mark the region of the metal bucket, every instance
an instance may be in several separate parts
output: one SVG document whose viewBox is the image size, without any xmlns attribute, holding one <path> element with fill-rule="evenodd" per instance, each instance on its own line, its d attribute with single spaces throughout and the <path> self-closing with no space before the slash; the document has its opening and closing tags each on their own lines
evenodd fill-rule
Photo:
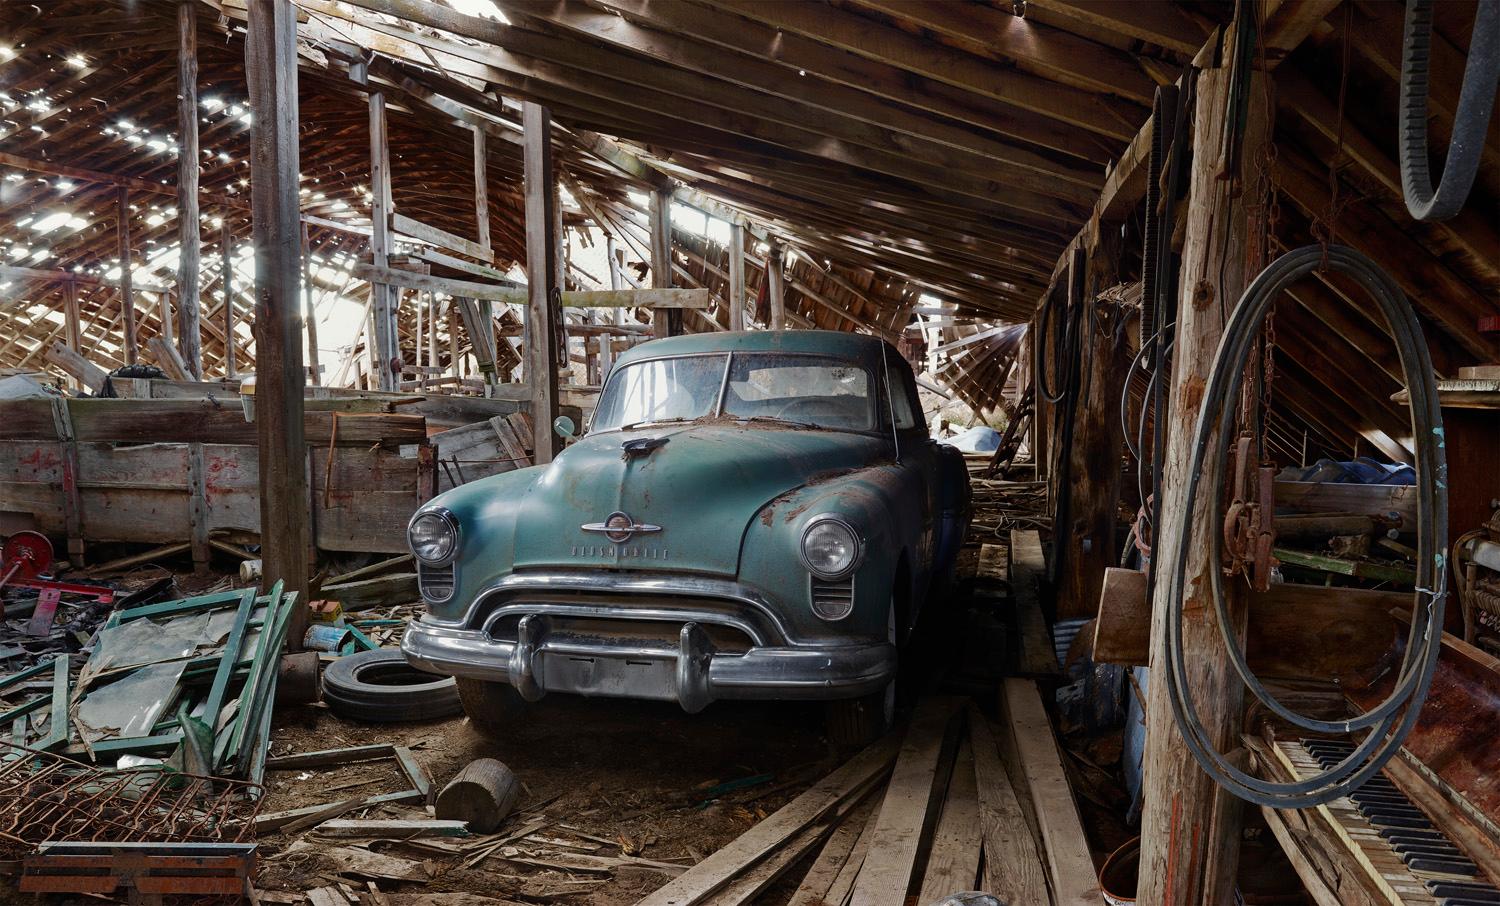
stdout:
<svg viewBox="0 0 1500 906">
<path fill-rule="evenodd" d="M 1140 838 L 1136 837 L 1126 842 L 1109 855 L 1100 871 L 1099 882 L 1105 902 L 1111 906 L 1126 906 L 1136 903 L 1140 856 Z"/>
</svg>

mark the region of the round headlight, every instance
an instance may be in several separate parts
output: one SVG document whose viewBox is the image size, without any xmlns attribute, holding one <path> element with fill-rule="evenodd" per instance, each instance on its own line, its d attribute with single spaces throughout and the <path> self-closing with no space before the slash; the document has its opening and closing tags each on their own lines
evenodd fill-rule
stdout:
<svg viewBox="0 0 1500 906">
<path fill-rule="evenodd" d="M 413 519 L 408 530 L 409 546 L 416 557 L 430 563 L 437 563 L 445 560 L 452 554 L 456 546 L 457 532 L 450 520 L 437 513 L 424 513 Z"/>
<path fill-rule="evenodd" d="M 812 523 L 803 534 L 801 550 L 804 563 L 810 571 L 822 578 L 829 579 L 839 578 L 851 571 L 857 563 L 860 551 L 860 542 L 852 527 L 835 519 L 822 519 Z"/>
</svg>

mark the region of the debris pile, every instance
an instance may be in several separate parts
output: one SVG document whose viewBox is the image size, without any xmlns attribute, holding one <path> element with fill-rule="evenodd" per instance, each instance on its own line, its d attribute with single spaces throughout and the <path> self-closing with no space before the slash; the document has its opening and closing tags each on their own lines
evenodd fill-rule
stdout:
<svg viewBox="0 0 1500 906">
<path fill-rule="evenodd" d="M 80 652 L 57 654 L 0 680 L 0 698 L 12 706 L 0 716 L 18 746 L 60 752 L 74 759 L 119 767 L 164 766 L 183 775 L 259 780 L 263 768 L 282 647 L 296 595 L 282 593 L 279 583 L 268 595 L 258 597 L 253 589 L 233 590 L 113 611 Z M 64 628 L 52 631 L 69 635 L 80 630 Z"/>
</svg>

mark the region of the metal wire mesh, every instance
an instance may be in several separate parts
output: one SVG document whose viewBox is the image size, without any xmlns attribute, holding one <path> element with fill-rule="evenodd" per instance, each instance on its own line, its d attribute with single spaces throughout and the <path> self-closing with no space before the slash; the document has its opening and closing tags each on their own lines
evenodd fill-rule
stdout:
<svg viewBox="0 0 1500 906">
<path fill-rule="evenodd" d="M 0 852 L 26 852 L 45 841 L 92 842 L 251 842 L 255 818 L 261 798 L 256 784 L 177 773 L 165 770 L 100 768 L 0 740 Z"/>
</svg>

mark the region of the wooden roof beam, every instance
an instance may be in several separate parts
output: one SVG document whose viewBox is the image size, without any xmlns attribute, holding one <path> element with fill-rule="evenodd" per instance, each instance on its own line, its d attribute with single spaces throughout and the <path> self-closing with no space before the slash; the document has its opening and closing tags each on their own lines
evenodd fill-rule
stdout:
<svg viewBox="0 0 1500 906">
<path fill-rule="evenodd" d="M 1126 3 L 1115 0 L 1028 0 L 1029 4 L 1105 29 L 1189 55 L 1196 54 L 1203 43 L 1206 31 L 1188 16 L 1176 3 L 1169 0 L 1132 0 Z"/>
<path fill-rule="evenodd" d="M 858 167 L 926 186 L 931 192 L 967 196 L 1052 219 L 1075 220 L 1094 193 L 1088 185 L 1062 181 L 1027 170 L 1013 170 L 1003 186 L 995 180 L 995 162 L 930 143 L 907 142 L 905 149 L 885 131 L 869 129 L 845 116 L 819 115 L 765 94 L 723 82 L 687 78 L 629 55 L 456 12 L 425 0 L 351 0 L 359 6 L 488 43 L 484 48 L 448 41 L 448 52 L 495 67 L 491 79 L 517 95 L 535 97 L 546 104 L 556 98 L 571 106 L 592 110 L 603 104 L 616 113 L 620 104 L 654 120 L 681 121 Z M 683 100 L 699 104 L 689 117 L 681 113 Z M 370 27 L 382 31 L 392 27 L 371 22 Z"/>
<path fill-rule="evenodd" d="M 823 111 L 825 118 L 853 119 L 870 126 L 892 130 L 880 146 L 900 149 L 916 157 L 932 158 L 932 144 L 939 144 L 1096 189 L 1103 179 L 1097 171 L 1068 166 L 1032 151 L 994 140 L 946 121 L 909 111 L 856 89 L 815 77 L 810 79 L 797 70 L 754 56 L 724 52 L 724 48 L 637 25 L 622 16 L 565 0 L 512 0 L 506 7 L 513 17 L 517 15 L 714 79 L 720 79 L 788 101 L 786 122 L 807 122 L 807 107 Z"/>
<path fill-rule="evenodd" d="M 158 183 L 135 177 L 114 174 L 42 160 L 33 159 L 10 153 L 0 152 L 0 164 L 34 172 L 99 184 L 128 188 L 132 191 L 175 198 L 178 191 L 174 184 Z M 245 210 L 250 209 L 248 200 L 213 192 L 199 191 L 200 198 L 218 205 Z"/>
<path fill-rule="evenodd" d="M 932 0 L 857 0 L 858 6 L 877 11 L 984 54 L 998 54 L 1013 60 L 1024 70 L 1049 80 L 1150 105 L 1154 96 L 1155 82 L 1137 65 L 1131 55 L 1048 25 L 1023 19 L 997 7 L 980 4 L 957 4 Z"/>
<path fill-rule="evenodd" d="M 935 45 L 897 29 L 828 6 L 793 3 L 767 3 L 756 0 L 711 0 L 712 5 L 757 21 L 987 97 L 1117 140 L 1129 140 L 1144 115 L 1138 105 L 1102 98 L 1093 93 L 996 66 L 990 62 Z"/>
<path fill-rule="evenodd" d="M 861 91 L 909 108 L 948 119 L 979 130 L 1021 140 L 1099 165 L 1109 158 L 1111 141 L 1071 128 L 1058 121 L 939 82 L 913 75 L 906 70 L 823 44 L 803 36 L 690 3 L 663 4 L 652 0 L 595 0 L 601 4 L 640 24 L 739 53 L 749 53 L 797 71 Z"/>
</svg>

